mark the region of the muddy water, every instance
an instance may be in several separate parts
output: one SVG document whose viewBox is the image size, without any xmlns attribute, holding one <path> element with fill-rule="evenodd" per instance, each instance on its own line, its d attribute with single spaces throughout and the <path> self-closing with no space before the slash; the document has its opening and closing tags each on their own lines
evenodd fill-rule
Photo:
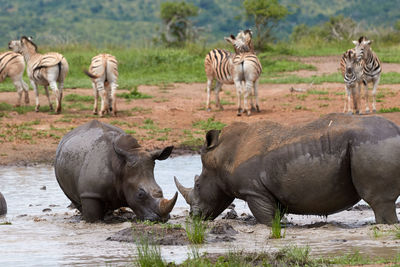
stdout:
<svg viewBox="0 0 400 267">
<path fill-rule="evenodd" d="M 46 166 L 38 167 L 0 167 L 0 190 L 6 198 L 8 206 L 8 214 L 0 218 L 0 222 L 10 222 L 12 225 L 0 225 L 0 266 L 48 266 L 67 265 L 124 266 L 132 262 L 136 251 L 133 244 L 104 240 L 113 234 L 130 226 L 130 223 L 103 224 L 103 223 L 89 224 L 76 219 L 76 211 L 67 208 L 69 201 L 59 187 L 54 176 L 54 168 Z M 240 220 L 226 220 L 218 219 L 209 225 L 220 223 L 232 225 L 238 232 L 233 242 L 224 242 L 210 243 L 201 247 L 200 252 L 207 251 L 211 253 L 225 252 L 229 250 L 264 251 L 274 251 L 288 244 L 303 246 L 310 246 L 313 254 L 319 255 L 340 254 L 356 250 L 372 256 L 392 256 L 400 253 L 400 241 L 395 239 L 392 231 L 394 226 L 379 226 L 379 236 L 375 236 L 371 224 L 374 220 L 372 210 L 363 211 L 346 211 L 324 218 L 313 216 L 301 216 L 289 215 L 285 238 L 280 240 L 269 239 L 270 229 L 262 225 L 251 225 Z M 155 172 L 155 177 L 167 198 L 172 197 L 176 190 L 173 181 L 173 175 L 177 176 L 184 186 L 193 186 L 193 176 L 201 172 L 200 156 L 182 156 L 157 162 Z M 162 246 L 162 256 L 169 261 L 181 262 L 186 258 L 191 248 L 175 246 Z M 183 224 L 188 207 L 180 195 L 170 222 Z M 245 201 L 235 200 L 236 210 L 239 216 L 250 213 Z M 209 240 L 215 238 L 210 235 Z"/>
</svg>

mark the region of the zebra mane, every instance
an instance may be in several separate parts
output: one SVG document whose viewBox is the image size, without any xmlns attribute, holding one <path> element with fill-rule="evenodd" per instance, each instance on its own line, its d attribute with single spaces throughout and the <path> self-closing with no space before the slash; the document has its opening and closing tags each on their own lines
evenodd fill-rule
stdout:
<svg viewBox="0 0 400 267">
<path fill-rule="evenodd" d="M 30 43 L 34 46 L 36 52 L 38 50 L 37 46 L 34 42 L 33 44 L 32 37 L 30 37 L 22 36 L 21 39 L 21 41 L 24 39 Z"/>
</svg>

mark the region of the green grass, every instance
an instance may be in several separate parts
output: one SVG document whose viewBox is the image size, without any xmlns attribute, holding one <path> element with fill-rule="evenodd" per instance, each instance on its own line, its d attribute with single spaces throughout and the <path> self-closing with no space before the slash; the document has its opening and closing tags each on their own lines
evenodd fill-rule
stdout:
<svg viewBox="0 0 400 267">
<path fill-rule="evenodd" d="M 271 233 L 270 237 L 274 239 L 278 239 L 286 237 L 285 236 L 286 228 L 282 234 L 282 230 L 281 219 L 283 214 L 281 212 L 280 208 L 278 207 L 275 212 L 271 227 Z"/>
<path fill-rule="evenodd" d="M 197 128 L 205 131 L 206 132 L 213 129 L 220 130 L 226 126 L 227 125 L 221 122 L 217 121 L 216 122 L 214 117 L 210 118 L 206 119 L 208 120 L 201 120 L 197 121 L 192 124 L 194 128 Z"/>
<path fill-rule="evenodd" d="M 400 112 L 400 108 L 398 107 L 393 107 L 389 108 L 383 108 L 379 109 L 378 113 L 387 113 Z"/>
<path fill-rule="evenodd" d="M 145 94 L 142 93 L 138 91 L 137 86 L 135 86 L 131 91 L 130 89 L 129 93 L 125 93 L 117 94 L 117 97 L 123 98 L 128 100 L 139 99 L 145 99 L 152 98 L 152 96 Z"/>
<path fill-rule="evenodd" d="M 192 244 L 203 244 L 205 240 L 205 235 L 207 228 L 207 222 L 203 221 L 202 218 L 195 216 L 197 217 L 189 217 L 186 219 L 185 226 L 186 233 L 189 240 Z"/>
<path fill-rule="evenodd" d="M 0 225 L 12 225 L 12 223 L 8 221 L 3 221 L 5 222 L 0 222 Z"/>
<path fill-rule="evenodd" d="M 88 102 L 92 102 L 94 101 L 94 97 L 92 96 L 86 96 L 75 94 L 69 94 L 64 97 L 63 100 L 68 101 L 78 102 L 79 101 Z"/>
<path fill-rule="evenodd" d="M 136 242 L 137 258 L 135 264 L 135 266 L 146 267 L 161 267 L 166 266 L 166 264 L 163 259 L 162 259 L 160 246 L 152 243 L 146 238 L 142 237 Z"/>
</svg>

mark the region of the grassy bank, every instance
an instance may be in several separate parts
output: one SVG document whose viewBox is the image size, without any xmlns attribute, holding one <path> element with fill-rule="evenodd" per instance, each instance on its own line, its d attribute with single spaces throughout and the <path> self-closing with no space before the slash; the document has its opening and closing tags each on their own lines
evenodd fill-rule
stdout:
<svg viewBox="0 0 400 267">
<path fill-rule="evenodd" d="M 204 70 L 204 57 L 212 47 L 219 47 L 231 50 L 228 46 L 222 44 L 211 47 L 202 47 L 194 45 L 183 48 L 142 48 L 110 47 L 102 49 L 96 48 L 89 45 L 72 45 L 53 47 L 41 47 L 38 43 L 40 52 L 56 51 L 61 53 L 67 58 L 70 68 L 65 84 L 65 88 L 91 88 L 91 81 L 82 71 L 88 68 L 92 57 L 100 53 L 109 53 L 115 55 L 119 62 L 119 88 L 131 89 L 138 85 L 155 85 L 174 83 L 183 83 L 202 82 L 206 81 Z M 271 46 L 267 51 L 259 52 L 258 55 L 263 67 L 260 83 L 303 83 L 342 82 L 341 74 L 337 73 L 329 75 L 304 78 L 292 75 L 285 75 L 285 72 L 300 70 L 315 70 L 315 66 L 305 64 L 295 60 L 292 56 L 316 56 L 339 55 L 352 46 L 353 44 L 345 42 L 325 44 L 320 42 L 309 44 L 281 43 Z M 400 45 L 385 46 L 377 44 L 374 49 L 380 57 L 383 62 L 400 63 Z M 394 72 L 388 73 L 383 72 L 381 84 L 400 83 L 400 75 Z M 9 78 L 4 82 L 0 84 L 0 91 L 16 91 Z M 25 82 L 29 81 L 25 74 Z"/>
</svg>

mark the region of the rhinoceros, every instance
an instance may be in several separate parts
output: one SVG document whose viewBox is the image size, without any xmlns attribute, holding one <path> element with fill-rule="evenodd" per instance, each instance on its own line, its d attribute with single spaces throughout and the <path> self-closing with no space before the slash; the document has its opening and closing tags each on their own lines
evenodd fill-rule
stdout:
<svg viewBox="0 0 400 267">
<path fill-rule="evenodd" d="M 164 221 L 168 220 L 170 212 L 175 204 L 177 197 L 177 191 L 171 200 L 164 199 L 160 186 L 155 182 L 154 175 L 155 160 L 166 160 L 172 152 L 172 145 L 163 149 L 150 152 L 145 151 L 131 135 L 127 134 L 121 129 L 108 124 L 94 120 L 72 130 L 63 137 L 57 148 L 55 162 L 55 175 L 60 186 L 66 195 L 81 212 L 85 221 L 92 222 L 103 219 L 106 212 L 128 205 L 134 212 L 139 220 Z"/>
<path fill-rule="evenodd" d="M 7 206 L 6 201 L 2 193 L 0 191 L 0 215 L 3 215 L 7 213 Z"/>
<path fill-rule="evenodd" d="M 191 214 L 214 220 L 235 198 L 245 200 L 256 219 L 260 223 L 270 225 L 278 208 L 288 213 L 308 215 L 328 215 L 351 207 L 361 199 L 365 200 L 373 209 L 376 223 L 398 223 L 395 207 L 396 200 L 400 194 L 400 127 L 387 119 L 377 116 L 354 116 L 342 114 L 330 114 L 303 126 L 290 127 L 267 121 L 251 123 L 238 122 L 226 127 L 222 131 L 212 130 L 207 133 L 205 143 L 201 151 L 202 169 L 201 175 L 195 177 L 194 188 L 186 188 L 175 179 L 176 186 L 189 205 Z"/>
</svg>

